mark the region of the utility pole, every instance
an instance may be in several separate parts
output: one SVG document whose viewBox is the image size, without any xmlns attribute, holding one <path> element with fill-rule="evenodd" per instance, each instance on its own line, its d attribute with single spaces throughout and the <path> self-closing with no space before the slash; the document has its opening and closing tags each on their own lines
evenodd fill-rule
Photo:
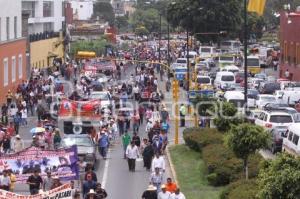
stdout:
<svg viewBox="0 0 300 199">
<path fill-rule="evenodd" d="M 175 119 L 175 143 L 176 145 L 179 144 L 179 111 L 178 102 L 179 94 L 178 96 L 179 88 L 179 84 L 177 80 L 173 80 L 172 84 L 173 98 L 173 102 L 175 105 L 175 117 L 174 115 Z"/>
<path fill-rule="evenodd" d="M 160 29 L 159 36 L 159 46 L 158 44 L 159 50 L 159 63 L 161 63 L 161 19 L 162 21 L 161 16 L 162 18 L 161 14 L 160 12 L 159 19 L 160 23 L 159 21 L 160 25 Z"/>
<path fill-rule="evenodd" d="M 170 27 L 169 22 L 167 27 L 168 41 L 167 39 L 168 44 L 167 42 L 168 47 L 167 51 L 168 55 L 167 57 L 168 61 L 167 59 L 168 67 L 169 69 L 170 67 Z"/>
<path fill-rule="evenodd" d="M 249 109 L 248 108 L 247 101 L 248 85 L 247 82 L 248 84 L 247 78 L 248 80 L 248 74 L 247 57 L 247 50 L 248 44 L 247 40 L 248 32 L 248 22 L 247 5 L 247 0 L 244 0 L 244 80 L 245 84 L 244 87 L 244 94 L 245 110 Z"/>
<path fill-rule="evenodd" d="M 190 88 L 190 71 L 189 56 L 189 31 L 187 27 L 187 31 L 186 36 L 187 36 L 186 41 L 186 49 L 187 65 L 187 92 L 189 92 Z"/>
</svg>

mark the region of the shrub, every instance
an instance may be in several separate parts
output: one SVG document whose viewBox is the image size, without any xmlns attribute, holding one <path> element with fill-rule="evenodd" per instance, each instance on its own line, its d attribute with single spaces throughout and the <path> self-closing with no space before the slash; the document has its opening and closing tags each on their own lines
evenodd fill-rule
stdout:
<svg viewBox="0 0 300 199">
<path fill-rule="evenodd" d="M 228 186 L 222 193 L 220 197 L 222 199 L 255 199 L 256 197 L 258 186 L 258 185 L 255 178 L 250 180 L 240 180 L 233 183 Z"/>
<path fill-rule="evenodd" d="M 208 145 L 212 144 L 223 143 L 223 135 L 219 133 L 216 129 L 208 128 L 188 128 L 184 130 L 183 135 L 186 145 L 190 148 L 197 151 L 202 151 L 202 148 Z"/>
<path fill-rule="evenodd" d="M 203 148 L 202 153 L 202 157 L 207 167 L 208 174 L 207 179 L 210 185 L 217 186 L 221 186 L 229 184 L 231 182 L 244 178 L 244 172 L 243 164 L 242 160 L 236 158 L 232 151 L 222 144 L 212 144 Z M 249 178 L 257 177 L 258 173 L 258 165 L 261 159 L 262 159 L 260 155 L 256 154 L 249 157 Z"/>
</svg>

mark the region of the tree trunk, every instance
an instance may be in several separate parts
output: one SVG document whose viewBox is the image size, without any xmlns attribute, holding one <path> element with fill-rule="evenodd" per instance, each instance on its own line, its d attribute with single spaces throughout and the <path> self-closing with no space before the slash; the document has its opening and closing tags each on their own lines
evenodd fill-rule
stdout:
<svg viewBox="0 0 300 199">
<path fill-rule="evenodd" d="M 248 180 L 248 158 L 245 158 L 244 161 L 244 167 L 246 180 Z"/>
</svg>

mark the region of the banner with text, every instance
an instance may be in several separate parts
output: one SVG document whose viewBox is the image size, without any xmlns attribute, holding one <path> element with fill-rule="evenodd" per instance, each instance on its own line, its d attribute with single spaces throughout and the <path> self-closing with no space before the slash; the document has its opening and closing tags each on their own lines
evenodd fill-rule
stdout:
<svg viewBox="0 0 300 199">
<path fill-rule="evenodd" d="M 0 199 L 41 199 L 72 199 L 72 193 L 73 191 L 71 187 L 71 184 L 68 183 L 49 191 L 42 193 L 34 195 L 21 195 L 3 190 L 0 189 Z"/>
<path fill-rule="evenodd" d="M 17 153 L 6 155 L 0 156 L 0 171 L 11 169 L 16 176 L 16 183 L 25 183 L 30 175 L 32 175 L 35 170 L 39 170 L 41 177 L 45 177 L 47 172 L 47 171 L 51 171 L 52 175 L 56 175 L 63 181 L 74 180 L 79 178 L 79 172 L 77 163 L 78 159 L 77 152 L 77 146 L 72 146 L 74 147 L 64 149 L 54 150 L 44 150 L 35 147 L 31 147 Z"/>
</svg>

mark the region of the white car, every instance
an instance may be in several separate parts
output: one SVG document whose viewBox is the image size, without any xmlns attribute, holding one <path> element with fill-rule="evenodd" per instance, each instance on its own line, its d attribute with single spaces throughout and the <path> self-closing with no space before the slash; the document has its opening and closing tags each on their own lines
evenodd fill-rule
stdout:
<svg viewBox="0 0 300 199">
<path fill-rule="evenodd" d="M 262 109 L 263 109 L 263 108 L 266 104 L 273 103 L 277 103 L 276 97 L 272 95 L 265 94 L 262 94 L 258 95 L 256 100 L 255 103 L 257 108 Z"/>
<path fill-rule="evenodd" d="M 292 124 L 294 123 L 294 119 L 291 114 L 281 111 L 262 111 L 255 121 L 255 124 L 259 126 L 261 126 L 268 129 L 271 129 L 275 127 L 287 127 Z"/>
<path fill-rule="evenodd" d="M 92 99 L 100 100 L 101 102 L 101 108 L 107 108 L 111 109 L 112 107 L 112 98 L 109 92 L 107 91 L 94 91 L 90 94 L 89 98 Z"/>
</svg>

